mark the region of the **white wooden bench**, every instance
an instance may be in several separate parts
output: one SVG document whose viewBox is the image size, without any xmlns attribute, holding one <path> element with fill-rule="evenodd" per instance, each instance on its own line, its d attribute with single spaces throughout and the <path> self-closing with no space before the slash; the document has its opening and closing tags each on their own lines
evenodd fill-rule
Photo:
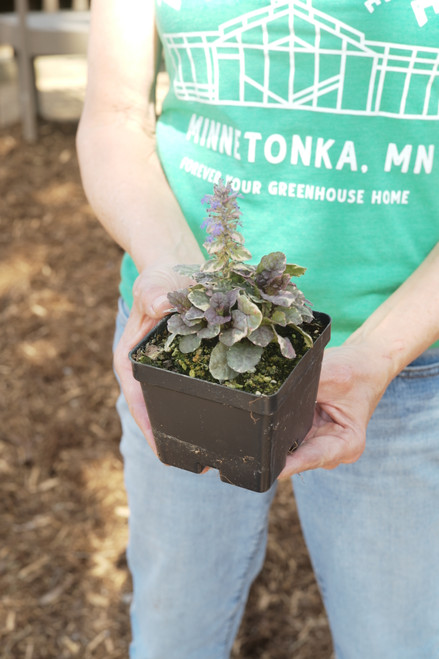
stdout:
<svg viewBox="0 0 439 659">
<path fill-rule="evenodd" d="M 59 0 L 43 0 L 43 9 L 39 11 L 29 11 L 28 0 L 15 0 L 14 12 L 0 13 L 0 44 L 8 44 L 12 46 L 17 57 L 21 115 L 23 124 L 23 135 L 26 140 L 34 142 L 37 138 L 37 98 L 34 65 L 34 58 L 38 56 L 80 54 L 85 54 L 87 50 L 90 14 L 89 9 L 89 0 L 72 0 L 71 9 L 59 10 Z"/>
</svg>

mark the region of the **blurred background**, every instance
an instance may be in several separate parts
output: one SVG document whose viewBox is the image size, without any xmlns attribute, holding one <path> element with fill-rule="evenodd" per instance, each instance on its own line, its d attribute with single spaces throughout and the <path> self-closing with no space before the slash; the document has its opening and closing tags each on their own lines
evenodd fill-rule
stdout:
<svg viewBox="0 0 439 659">
<path fill-rule="evenodd" d="M 0 0 L 0 316 L 1 332 L 0 387 L 0 659 L 36 659 L 87 658 L 124 659 L 128 656 L 131 585 L 125 557 L 128 515 L 118 443 L 120 430 L 114 406 L 118 391 L 112 372 L 111 348 L 121 253 L 94 218 L 82 191 L 74 142 L 86 84 L 86 47 L 88 12 L 82 1 L 71 11 L 72 2 L 29 2 L 30 17 L 24 11 L 25 1 Z M 287 483 L 280 486 L 271 512 L 269 542 L 265 567 L 253 587 L 232 659 L 331 659 L 332 649 L 326 618 L 299 527 L 294 501 Z M 61 51 L 41 54 L 31 28 L 46 30 L 47 23 L 53 33 L 43 39 L 44 47 Z M 166 92 L 166 73 L 160 79 L 160 97 Z"/>
</svg>

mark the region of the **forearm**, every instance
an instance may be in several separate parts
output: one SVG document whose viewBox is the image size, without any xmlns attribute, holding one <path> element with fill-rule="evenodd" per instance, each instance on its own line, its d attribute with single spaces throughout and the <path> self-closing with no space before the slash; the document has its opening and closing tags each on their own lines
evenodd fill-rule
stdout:
<svg viewBox="0 0 439 659">
<path fill-rule="evenodd" d="M 325 351 L 317 399 L 316 411 L 312 427 L 306 439 L 296 452 L 288 456 L 286 466 L 281 475 L 285 477 L 311 469 L 319 468 L 332 469 L 339 465 L 355 462 L 362 454 L 366 440 L 366 427 L 389 383 L 403 368 L 439 338 L 439 244 L 434 249 L 421 265 L 363 324 L 342 346 Z"/>
<path fill-rule="evenodd" d="M 425 260 L 405 282 L 384 302 L 346 342 L 347 346 L 363 346 L 381 360 L 380 367 L 382 371 L 381 375 L 387 379 L 386 385 L 408 364 L 439 338 L 439 242 Z"/>
<path fill-rule="evenodd" d="M 143 127 L 120 121 L 117 116 L 104 120 L 85 116 L 81 120 L 77 141 L 82 180 L 87 197 L 99 220 L 118 244 L 131 255 L 139 271 L 157 262 L 174 263 L 193 263 L 202 260 L 201 252 L 162 171 L 154 146 L 152 137 L 148 136 Z"/>
</svg>

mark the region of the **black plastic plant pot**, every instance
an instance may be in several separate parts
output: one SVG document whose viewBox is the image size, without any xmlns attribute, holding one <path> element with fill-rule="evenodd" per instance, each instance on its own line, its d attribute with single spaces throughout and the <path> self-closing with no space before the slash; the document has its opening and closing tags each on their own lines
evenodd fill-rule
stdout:
<svg viewBox="0 0 439 659">
<path fill-rule="evenodd" d="M 130 353 L 134 376 L 141 384 L 160 460 L 166 464 L 199 473 L 207 466 L 218 469 L 222 481 L 260 493 L 268 490 L 285 466 L 286 456 L 291 449 L 300 445 L 312 425 L 324 347 L 329 342 L 331 319 L 325 313 L 313 312 L 324 328 L 312 348 L 305 353 L 278 391 L 270 396 L 253 394 L 137 362 L 133 357 L 134 353 L 145 344 L 152 335 L 160 330 L 167 319 L 162 320 Z"/>
</svg>

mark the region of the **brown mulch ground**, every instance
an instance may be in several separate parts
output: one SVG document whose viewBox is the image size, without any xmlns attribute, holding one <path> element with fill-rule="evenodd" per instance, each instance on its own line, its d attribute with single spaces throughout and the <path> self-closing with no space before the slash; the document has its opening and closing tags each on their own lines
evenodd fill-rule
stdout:
<svg viewBox="0 0 439 659">
<path fill-rule="evenodd" d="M 112 373 L 110 354 L 121 252 L 96 221 L 82 193 L 74 147 L 75 125 L 40 123 L 40 139 L 36 145 L 23 145 L 19 126 L 0 131 L 0 311 L 2 342 L 0 365 L 0 532 L 0 659 L 56 659 L 69 658 L 124 659 L 128 657 L 130 581 L 125 558 L 128 512 L 123 486 L 121 458 L 118 451 L 119 425 L 114 408 L 117 389 Z M 269 545 L 265 567 L 253 588 L 232 658 L 236 659 L 330 659 L 331 645 L 325 614 L 303 542 L 290 489 L 285 483 L 279 490 L 272 512 Z"/>
</svg>

